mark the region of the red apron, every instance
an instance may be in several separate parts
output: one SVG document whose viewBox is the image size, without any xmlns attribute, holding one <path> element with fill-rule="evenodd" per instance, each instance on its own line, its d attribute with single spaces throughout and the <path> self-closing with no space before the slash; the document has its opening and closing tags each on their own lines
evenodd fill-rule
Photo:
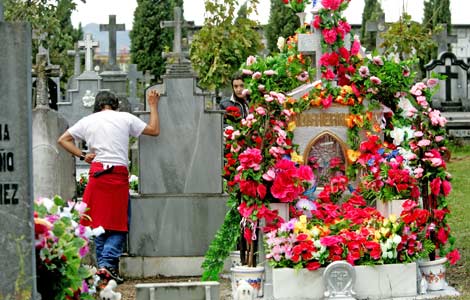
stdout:
<svg viewBox="0 0 470 300">
<path fill-rule="evenodd" d="M 98 177 L 94 177 L 95 173 L 103 171 L 103 164 L 98 162 L 93 162 L 90 167 L 89 176 L 89 180 L 83 196 L 83 200 L 87 205 L 88 209 L 86 213 L 92 220 L 82 219 L 80 224 L 94 228 L 101 226 L 106 230 L 121 231 L 128 232 L 128 199 L 129 195 L 128 180 L 128 171 L 126 166 L 114 166 L 111 172 L 102 174 Z"/>
</svg>

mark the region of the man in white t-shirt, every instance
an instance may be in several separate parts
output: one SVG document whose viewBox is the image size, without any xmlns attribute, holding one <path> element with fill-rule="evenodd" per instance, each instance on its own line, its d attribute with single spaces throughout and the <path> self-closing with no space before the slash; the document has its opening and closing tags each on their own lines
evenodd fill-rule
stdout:
<svg viewBox="0 0 470 300">
<path fill-rule="evenodd" d="M 117 97 L 113 93 L 103 90 L 96 95 L 94 107 L 94 113 L 81 119 L 71 127 L 58 139 L 58 143 L 69 152 L 90 164 L 89 180 L 84 193 L 83 198 L 89 209 L 87 213 L 90 218 L 82 219 L 81 224 L 95 228 L 100 226 L 105 229 L 105 233 L 95 238 L 96 254 L 99 269 L 98 274 L 106 279 L 113 279 L 120 284 L 124 281 L 119 274 L 119 259 L 122 254 L 123 247 L 128 230 L 129 219 L 128 162 L 129 136 L 137 137 L 142 135 L 159 136 L 160 130 L 158 112 L 158 104 L 160 96 L 157 91 L 150 91 L 148 98 L 148 102 L 150 109 L 150 118 L 148 124 L 130 113 L 117 111 L 119 104 Z M 85 141 L 88 146 L 89 153 L 82 152 L 75 144 L 76 139 Z"/>
</svg>

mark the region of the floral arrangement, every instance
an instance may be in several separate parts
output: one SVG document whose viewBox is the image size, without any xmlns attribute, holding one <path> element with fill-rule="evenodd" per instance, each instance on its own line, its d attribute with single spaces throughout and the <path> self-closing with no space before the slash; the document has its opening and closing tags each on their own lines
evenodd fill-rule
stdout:
<svg viewBox="0 0 470 300">
<path fill-rule="evenodd" d="M 135 192 L 138 192 L 139 182 L 139 177 L 133 174 L 130 176 L 129 177 L 129 190 L 131 190 Z"/>
<path fill-rule="evenodd" d="M 284 4 L 285 4 L 290 8 L 296 13 L 304 12 L 307 5 L 311 3 L 310 2 L 309 0 L 282 0 Z"/>
<path fill-rule="evenodd" d="M 420 191 L 417 178 L 408 163 L 409 159 L 415 157 L 404 149 L 382 141 L 379 136 L 370 134 L 367 138 L 367 140 L 362 142 L 359 149 L 361 154 L 356 162 L 361 165 L 363 171 L 358 189 L 363 196 L 368 200 L 368 203 L 372 204 L 378 200 L 385 202 L 400 199 L 410 199 L 417 201 L 420 195 Z"/>
<path fill-rule="evenodd" d="M 313 271 L 332 262 L 340 260 L 346 260 L 352 265 L 363 265 L 401 263 L 412 262 L 426 255 L 432 247 L 423 243 L 422 229 L 427 211 L 417 208 L 414 201 L 409 200 L 404 204 L 403 219 L 392 215 L 387 218 L 382 217 L 375 209 L 367 206 L 365 201 L 359 194 L 353 194 L 349 199 L 341 204 L 330 202 L 316 202 L 310 213 L 311 217 L 304 215 L 284 223 L 277 229 L 266 234 L 266 246 L 269 251 L 267 257 L 273 267 L 306 268 Z"/>
<path fill-rule="evenodd" d="M 62 300 L 67 299 L 94 299 L 93 294 L 96 290 L 93 280 L 93 275 L 90 269 L 85 266 L 81 265 L 81 260 L 89 251 L 88 244 L 91 237 L 96 236 L 105 231 L 101 228 L 95 229 L 78 224 L 81 217 L 85 217 L 86 204 L 82 202 L 67 202 L 57 196 L 53 199 L 41 198 L 35 202 L 34 222 L 35 227 L 36 268 L 38 279 L 38 289 L 44 299 Z"/>
</svg>

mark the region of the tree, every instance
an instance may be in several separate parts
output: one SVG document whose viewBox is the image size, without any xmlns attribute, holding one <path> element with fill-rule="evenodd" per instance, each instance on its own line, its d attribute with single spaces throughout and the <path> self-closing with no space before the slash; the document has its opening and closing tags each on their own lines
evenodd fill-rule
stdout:
<svg viewBox="0 0 470 300">
<path fill-rule="evenodd" d="M 277 45 L 278 38 L 281 37 L 286 38 L 293 35 L 299 26 L 299 18 L 295 15 L 294 11 L 285 5 L 283 1 L 279 0 L 271 0 L 270 15 L 268 23 L 266 26 L 266 33 L 268 48 L 269 51 L 274 52 L 278 52 Z"/>
<path fill-rule="evenodd" d="M 235 11 L 238 0 L 205 0 L 205 8 L 207 15 L 202 28 L 194 37 L 190 50 L 191 61 L 194 69 L 199 75 L 199 85 L 203 88 L 213 91 L 217 91 L 228 84 L 232 75 L 236 71 L 249 55 L 255 55 L 262 47 L 260 36 L 256 30 L 257 22 L 244 18 L 242 13 L 235 23 Z M 246 14 L 247 16 L 256 11 L 256 6 L 259 0 L 249 0 L 246 4 Z"/>
<path fill-rule="evenodd" d="M 428 0 L 424 2 L 424 10 L 423 25 L 432 31 L 440 24 L 447 24 L 447 30 L 449 35 L 451 32 L 451 19 L 450 4 L 450 0 Z"/>
<path fill-rule="evenodd" d="M 375 33 L 366 31 L 367 26 L 367 22 L 373 21 L 377 21 L 379 16 L 384 13 L 379 1 L 377 0 L 365 0 L 365 4 L 362 16 L 361 33 L 361 44 L 368 49 L 375 49 L 376 45 L 375 40 L 376 38 Z"/>
<path fill-rule="evenodd" d="M 131 61 L 136 64 L 138 69 L 143 70 L 149 70 L 158 81 L 165 72 L 165 60 L 162 56 L 162 52 L 170 50 L 173 42 L 173 31 L 169 28 L 161 28 L 159 22 L 173 20 L 174 16 L 173 10 L 175 6 L 183 7 L 183 0 L 168 0 L 164 1 L 158 0 L 138 0 L 136 9 L 134 15 L 133 27 L 130 33 L 131 45 L 130 51 L 131 57 Z"/>
<path fill-rule="evenodd" d="M 47 34 L 47 38 L 43 42 L 43 46 L 49 50 L 49 56 L 52 64 L 60 65 L 64 75 L 61 79 L 61 88 L 64 89 L 67 80 L 69 76 L 73 71 L 73 62 L 66 52 L 74 47 L 74 43 L 80 38 L 80 31 L 73 28 L 71 21 L 71 16 L 72 12 L 76 7 L 76 3 L 72 0 L 40 1 L 32 1 L 4 0 L 5 10 L 5 19 L 8 21 L 23 21 L 31 23 L 32 29 L 39 34 Z M 38 42 L 33 42 L 33 59 L 38 48 Z"/>
</svg>

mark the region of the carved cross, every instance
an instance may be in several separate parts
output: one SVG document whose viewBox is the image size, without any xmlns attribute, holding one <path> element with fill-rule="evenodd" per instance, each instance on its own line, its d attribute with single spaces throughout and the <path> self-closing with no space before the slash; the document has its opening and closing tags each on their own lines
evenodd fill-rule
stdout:
<svg viewBox="0 0 470 300">
<path fill-rule="evenodd" d="M 119 31 L 125 31 L 125 24 L 116 24 L 116 15 L 109 15 L 109 24 L 100 24 L 100 31 L 108 31 L 109 33 L 109 53 L 108 64 L 112 67 L 116 65 L 116 58 L 117 54 L 116 47 L 116 33 Z"/>
<path fill-rule="evenodd" d="M 46 32 L 42 32 L 42 33 L 38 30 L 33 30 L 32 34 L 32 38 L 37 40 L 38 42 L 38 53 L 41 54 L 46 54 L 48 57 L 48 51 L 43 45 L 43 41 L 45 41 L 48 35 L 48 33 Z M 49 63 L 49 58 L 48 61 Z"/>
<path fill-rule="evenodd" d="M 433 36 L 433 40 L 437 41 L 438 47 L 438 55 L 443 52 L 447 52 L 448 50 L 448 45 L 452 43 L 457 43 L 457 36 L 455 35 L 448 35 L 447 32 L 447 24 L 439 24 L 441 25 L 443 29 L 437 34 Z"/>
<path fill-rule="evenodd" d="M 80 49 L 84 48 L 85 50 L 85 71 L 93 71 L 93 48 L 95 48 L 99 46 L 99 42 L 93 40 L 92 34 L 88 33 L 85 36 L 85 40 L 81 41 L 78 41 L 78 46 Z"/>
<path fill-rule="evenodd" d="M 79 49 L 78 42 L 74 44 L 74 50 L 67 50 L 67 54 L 74 57 L 74 76 L 76 76 L 80 75 L 81 69 L 81 55 L 86 53 L 85 52 L 85 51 Z"/>
<path fill-rule="evenodd" d="M 144 78 L 142 72 L 137 70 L 137 65 L 135 64 L 130 64 L 129 66 L 129 70 L 127 76 L 129 80 L 129 94 L 131 99 L 136 99 L 137 97 L 137 87 L 139 79 L 140 79 Z"/>
<path fill-rule="evenodd" d="M 385 22 L 385 14 L 381 13 L 383 14 L 380 14 L 377 20 L 378 21 L 367 21 L 366 24 L 366 31 L 369 32 L 375 32 L 376 34 L 376 48 L 381 55 L 383 53 L 382 49 L 382 45 L 384 41 L 382 34 L 387 30 L 387 26 Z"/>
<path fill-rule="evenodd" d="M 174 27 L 174 34 L 173 47 L 172 52 L 167 54 L 163 53 L 163 57 L 175 57 L 178 63 L 184 60 L 189 54 L 187 51 L 183 52 L 181 44 L 182 44 L 182 29 L 187 27 L 191 28 L 194 27 L 194 22 L 183 22 L 182 18 L 181 7 L 174 7 L 174 21 L 160 21 L 160 28 L 165 28 Z"/>
<path fill-rule="evenodd" d="M 445 101 L 452 101 L 452 84 L 451 84 L 453 79 L 458 79 L 458 73 L 454 72 L 452 72 L 452 66 L 446 63 L 445 68 L 445 72 L 438 73 L 441 75 L 445 75 L 446 76 L 445 83 L 445 87 L 446 97 Z"/>
<path fill-rule="evenodd" d="M 150 73 L 150 70 L 146 70 L 145 73 L 144 78 L 145 86 L 146 88 L 150 86 L 152 80 L 155 79 L 155 76 Z"/>
</svg>

